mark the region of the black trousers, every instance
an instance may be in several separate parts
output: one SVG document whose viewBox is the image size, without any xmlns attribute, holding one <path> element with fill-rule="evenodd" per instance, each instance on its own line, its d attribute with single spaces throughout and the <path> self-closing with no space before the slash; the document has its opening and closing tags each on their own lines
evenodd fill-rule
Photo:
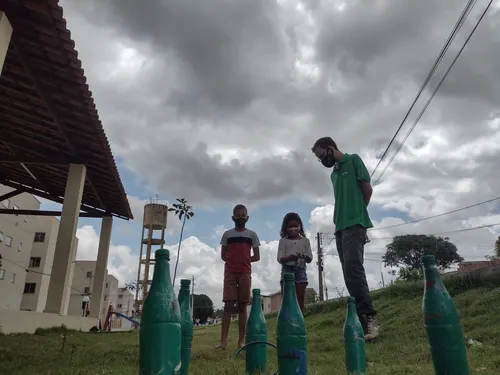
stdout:
<svg viewBox="0 0 500 375">
<path fill-rule="evenodd" d="M 356 301 L 357 312 L 360 317 L 364 316 L 372 316 L 376 314 L 369 291 L 364 266 L 364 246 L 366 242 L 366 228 L 360 225 L 357 225 L 347 228 L 336 233 L 336 243 L 337 249 L 342 266 L 343 273 L 346 286 L 349 293 Z"/>
</svg>

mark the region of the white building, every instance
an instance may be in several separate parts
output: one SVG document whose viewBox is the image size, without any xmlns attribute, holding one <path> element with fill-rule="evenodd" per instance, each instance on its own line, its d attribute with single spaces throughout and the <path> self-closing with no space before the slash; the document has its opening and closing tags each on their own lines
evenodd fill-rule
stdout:
<svg viewBox="0 0 500 375">
<path fill-rule="evenodd" d="M 0 254 L 2 257 L 2 264 L 0 267 L 0 309 L 20 310 L 27 276 L 27 271 L 30 260 L 35 228 L 37 224 L 37 218 L 32 216 L 0 215 Z M 0 201 L 0 208 L 7 209 L 17 209 L 21 208 L 25 209 L 36 210 L 40 210 L 40 201 L 30 194 L 25 193 Z M 0 184 L 0 196 L 13 190 Z"/>
<path fill-rule="evenodd" d="M 60 222 L 58 218 L 50 216 L 32 216 L 0 215 L 0 254 L 2 258 L 0 269 L 0 309 L 19 310 L 38 312 L 42 313 L 45 309 Z M 79 261 L 73 260 L 70 271 L 69 294 L 67 315 L 83 316 L 82 302 L 84 294 L 92 297 L 93 280 L 97 261 Z M 106 272 L 106 282 L 104 286 L 100 315 L 103 320 L 105 316 L 110 303 L 116 311 L 130 316 L 133 310 L 134 302 L 134 297 L 132 293 L 120 290 L 118 279 Z M 0 202 L 0 208 L 13 209 L 40 210 L 40 201 L 31 194 L 24 193 Z M 79 239 L 75 238 L 71 257 L 75 259 Z M 10 192 L 11 188 L 0 185 L 0 195 Z"/>
<path fill-rule="evenodd" d="M 34 222 L 33 244 L 31 250 L 23 295 L 20 309 L 30 311 L 43 312 L 45 308 L 53 262 L 60 221 L 55 217 L 38 217 L 32 216 L 31 218 Z M 74 243 L 74 247 L 72 251 L 75 257 L 79 239 L 75 238 Z M 72 288 L 71 283 L 68 287 Z"/>
</svg>

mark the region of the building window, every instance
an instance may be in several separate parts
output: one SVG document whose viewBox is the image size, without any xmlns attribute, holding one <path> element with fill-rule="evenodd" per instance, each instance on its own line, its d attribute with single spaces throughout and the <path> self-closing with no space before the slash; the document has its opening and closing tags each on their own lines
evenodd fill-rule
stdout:
<svg viewBox="0 0 500 375">
<path fill-rule="evenodd" d="M 117 298 L 122 299 L 123 297 L 123 295 L 121 294 L 117 296 L 119 297 Z"/>
<path fill-rule="evenodd" d="M 23 247 L 22 242 L 19 242 L 18 247 L 18 251 L 21 252 L 22 250 L 22 245 Z"/>
<path fill-rule="evenodd" d="M 32 268 L 36 268 L 40 267 L 41 263 L 41 257 L 31 257 L 30 260 L 29 267 Z"/>
<path fill-rule="evenodd" d="M 44 232 L 36 232 L 34 238 L 34 242 L 44 242 L 46 233 Z"/>
<path fill-rule="evenodd" d="M 25 283 L 24 292 L 26 294 L 34 294 L 35 292 L 36 287 L 36 283 Z"/>
<path fill-rule="evenodd" d="M 88 295 L 90 292 L 90 288 L 89 287 L 85 287 L 84 290 L 84 294 Z"/>
<path fill-rule="evenodd" d="M 13 283 L 15 283 L 16 275 L 16 273 L 13 273 L 11 281 Z"/>
<path fill-rule="evenodd" d="M 7 236 L 5 238 L 5 245 L 9 247 L 11 247 L 12 243 L 12 237 L 8 236 Z"/>
<path fill-rule="evenodd" d="M 86 275 L 86 278 L 92 278 L 92 272 L 90 271 L 88 271 Z"/>
<path fill-rule="evenodd" d="M 2 201 L 2 205 L 7 208 L 9 208 L 10 202 L 10 200 L 9 199 L 5 199 Z"/>
<path fill-rule="evenodd" d="M 118 304 L 117 307 L 118 308 L 122 308 L 122 304 Z"/>
<path fill-rule="evenodd" d="M 5 274 L 5 269 L 0 269 L 0 280 L 4 280 Z"/>
</svg>

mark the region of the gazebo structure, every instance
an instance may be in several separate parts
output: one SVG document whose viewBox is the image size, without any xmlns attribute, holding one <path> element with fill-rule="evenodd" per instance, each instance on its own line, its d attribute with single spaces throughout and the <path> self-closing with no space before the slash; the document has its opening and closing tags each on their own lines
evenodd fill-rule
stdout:
<svg viewBox="0 0 500 375">
<path fill-rule="evenodd" d="M 0 201 L 24 192 L 63 204 L 62 212 L 0 209 L 0 214 L 9 214 L 61 216 L 45 311 L 66 316 L 69 300 L 70 268 L 76 254 L 72 252 L 79 216 L 102 218 L 102 222 L 97 262 L 93 284 L 92 301 L 101 301 L 106 272 L 113 216 L 127 220 L 133 218 L 127 198 L 104 131 L 101 123 L 73 42 L 63 17 L 63 11 L 56 0 L 0 0 L 0 183 L 15 189 L 0 197 Z M 101 308 L 100 303 L 92 303 L 90 317 L 98 318 Z"/>
</svg>

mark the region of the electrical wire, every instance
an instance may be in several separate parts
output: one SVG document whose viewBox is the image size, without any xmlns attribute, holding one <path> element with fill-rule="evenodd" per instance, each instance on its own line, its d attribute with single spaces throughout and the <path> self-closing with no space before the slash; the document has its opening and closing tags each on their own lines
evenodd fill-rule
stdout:
<svg viewBox="0 0 500 375">
<path fill-rule="evenodd" d="M 462 12 L 453 29 L 451 33 L 445 43 L 438 56 L 434 62 L 432 67 L 425 80 L 413 101 L 411 105 L 399 126 L 373 171 L 371 175 L 372 178 L 383 160 L 387 154 L 396 137 L 406 121 L 408 117 L 422 93 L 425 88 L 434 74 L 438 66 L 441 62 L 449 47 L 456 36 L 458 32 L 463 25 L 470 12 L 475 4 L 477 0 L 469 0 Z"/>
<path fill-rule="evenodd" d="M 480 202 L 467 206 L 439 214 L 434 215 L 406 222 L 398 224 L 386 226 L 384 227 L 370 228 L 367 230 L 371 232 L 373 231 L 386 229 L 398 227 L 406 225 L 413 224 L 425 221 L 431 219 L 444 216 L 462 211 L 467 209 L 476 207 L 484 204 L 489 203 L 500 200 L 500 196 L 484 201 Z"/>
<path fill-rule="evenodd" d="M 385 166 L 375 183 L 378 183 L 389 167 L 399 152 L 402 148 L 408 138 L 411 134 L 440 88 L 443 83 L 470 40 L 492 4 L 493 0 L 490 1 L 478 20 L 462 46 L 443 76 L 417 117 L 411 127 L 406 134 L 403 140 L 399 143 L 398 147 L 387 164 Z"/>
</svg>

